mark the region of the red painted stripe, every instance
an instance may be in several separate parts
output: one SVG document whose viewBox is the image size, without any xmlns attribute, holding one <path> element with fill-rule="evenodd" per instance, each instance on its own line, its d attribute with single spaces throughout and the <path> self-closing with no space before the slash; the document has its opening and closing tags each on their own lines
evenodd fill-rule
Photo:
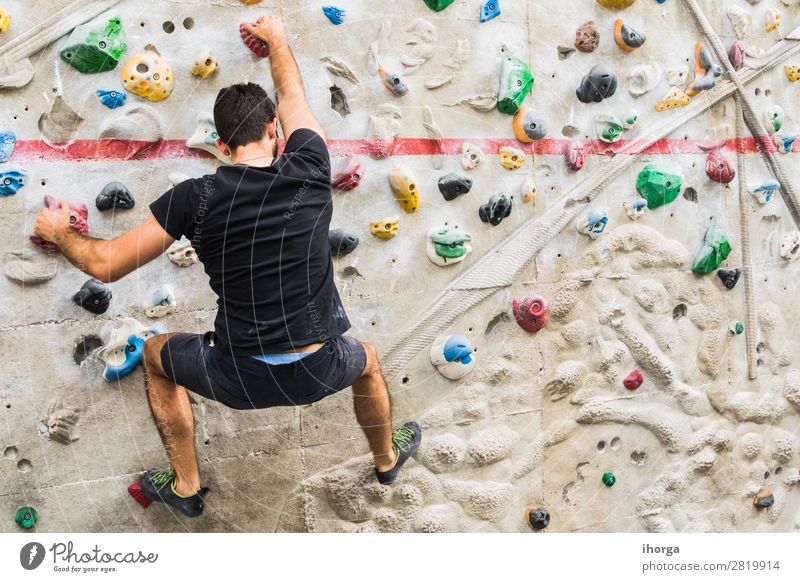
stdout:
<svg viewBox="0 0 800 582">
<path fill-rule="evenodd" d="M 78 140 L 64 148 L 54 148 L 39 140 L 19 140 L 16 144 L 11 163 L 69 161 L 114 161 L 132 159 L 149 160 L 211 157 L 201 150 L 187 148 L 183 140 L 164 140 L 155 143 L 139 141 L 126 142 L 115 140 Z M 513 139 L 476 138 L 434 140 L 427 138 L 396 138 L 392 152 L 394 156 L 455 155 L 461 154 L 461 146 L 466 141 L 475 144 L 487 154 L 497 154 L 502 146 L 514 146 L 526 152 L 544 155 L 561 155 L 570 139 L 544 139 L 528 145 Z M 702 154 L 721 144 L 726 151 L 737 152 L 737 140 L 663 139 L 654 143 L 642 153 L 659 155 L 680 154 Z M 363 139 L 335 139 L 328 142 L 331 155 L 335 157 L 356 156 L 368 156 L 370 141 Z M 580 140 L 589 154 L 606 155 L 616 155 L 631 142 L 621 140 L 613 145 L 596 139 Z M 770 136 L 760 136 L 759 141 L 752 137 L 740 139 L 738 150 L 747 153 L 756 153 L 764 149 L 775 153 L 776 149 Z M 800 139 L 794 145 L 793 151 L 800 151 Z"/>
</svg>

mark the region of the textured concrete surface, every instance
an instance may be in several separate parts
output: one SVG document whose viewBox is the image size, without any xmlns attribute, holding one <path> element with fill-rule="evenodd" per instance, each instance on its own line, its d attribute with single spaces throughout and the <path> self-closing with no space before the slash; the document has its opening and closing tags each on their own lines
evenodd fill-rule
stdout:
<svg viewBox="0 0 800 582">
<path fill-rule="evenodd" d="M 116 384 L 105 383 L 96 354 L 77 366 L 72 357 L 81 337 L 97 334 L 107 321 L 130 315 L 148 323 L 141 304 L 163 283 L 175 284 L 180 308 L 163 319 L 169 330 L 205 332 L 213 323 L 214 300 L 200 266 L 180 269 L 163 257 L 114 285 L 109 312 L 94 317 L 69 300 L 87 278 L 62 260 L 54 280 L 26 288 L 0 276 L 0 531 L 13 531 L 13 510 L 26 503 L 39 509 L 41 531 L 526 531 L 523 508 L 543 504 L 553 516 L 549 531 L 793 531 L 798 529 L 799 352 L 794 292 L 800 263 L 787 263 L 777 254 L 781 235 L 795 228 L 780 198 L 761 207 L 748 195 L 758 318 L 758 377 L 748 381 L 744 336 L 728 333 L 729 323 L 744 320 L 744 284 L 727 292 L 715 275 L 695 276 L 689 269 L 709 223 L 725 227 L 734 250 L 723 266 L 741 266 L 738 178 L 726 187 L 706 179 L 703 146 L 734 137 L 735 107 L 729 98 L 670 135 L 672 148 L 644 154 L 591 204 L 609 211 L 609 230 L 595 242 L 568 225 L 515 280 L 461 317 L 451 330 L 469 336 L 477 348 L 477 370 L 457 383 L 439 376 L 422 351 L 391 382 L 396 420 L 417 419 L 425 426 L 424 445 L 392 489 L 376 486 L 348 391 L 308 407 L 237 413 L 197 397 L 194 407 L 203 478 L 212 491 L 203 517 L 188 521 L 156 505 L 144 511 L 124 491 L 140 470 L 166 463 L 146 402 L 140 370 Z M 571 173 L 558 152 L 571 108 L 579 140 L 595 140 L 594 116 L 639 110 L 639 124 L 624 137 L 642 137 L 663 115 L 652 108 L 670 88 L 666 80 L 640 98 L 627 93 L 626 71 L 653 58 L 666 71 L 693 64 L 693 45 L 701 36 L 678 2 L 641 1 L 625 12 L 607 11 L 591 0 L 501 0 L 502 16 L 479 25 L 477 0 L 461 0 L 437 15 L 420 0 L 340 0 L 349 13 L 345 24 L 336 28 L 323 17 L 319 2 L 267 1 L 248 7 L 235 0 L 122 2 L 103 17 L 120 14 L 130 46 L 123 60 L 152 42 L 174 69 L 175 92 L 157 105 L 167 140 L 186 140 L 194 131 L 197 112 L 210 110 L 218 88 L 247 79 L 271 87 L 267 62 L 255 60 L 238 40 L 238 22 L 263 13 L 283 14 L 313 107 L 332 142 L 338 164 L 346 151 L 360 152 L 371 112 L 381 103 L 395 103 L 403 112 L 402 138 L 426 138 L 421 107 L 429 104 L 446 138 L 515 145 L 510 116 L 445 105 L 496 87 L 501 45 L 529 63 L 537 81 L 527 103 L 547 119 L 549 141 L 516 173 L 502 169 L 494 153 L 468 175 L 476 182 L 470 194 L 446 203 L 435 187 L 439 175 L 462 171 L 457 155 L 447 155 L 439 171 L 427 155 L 403 155 L 420 183 L 422 206 L 415 215 L 405 215 L 392 196 L 386 175 L 398 158 L 376 162 L 359 153 L 366 174 L 358 190 L 335 194 L 334 226 L 356 231 L 362 242 L 354 254 L 336 260 L 337 281 L 357 336 L 384 350 L 453 279 L 523 222 L 544 212 L 575 184 L 604 167 L 615 147 L 590 155 L 583 170 Z M 194 176 L 213 171 L 217 160 L 170 147 L 144 159 L 104 161 L 102 152 L 79 162 L 60 150 L 37 147 L 39 118 L 59 94 L 85 119 L 73 138 L 94 141 L 104 123 L 142 101 L 129 93 L 127 106 L 112 112 L 99 105 L 94 90 L 120 88 L 119 71 L 83 76 L 57 58 L 63 38 L 33 57 L 36 78 L 24 88 L 0 93 L 0 130 L 13 130 L 24 144 L 0 170 L 20 166 L 29 173 L 29 184 L 14 196 L 0 199 L 0 254 L 25 246 L 44 193 L 88 204 L 91 236 L 114 237 L 147 217 L 147 203 L 168 188 L 168 173 L 179 171 Z M 396 72 L 409 35 L 404 29 L 419 16 L 437 25 L 437 53 L 414 74 L 405 76 L 410 94 L 395 99 L 368 73 L 366 54 L 384 19 L 393 25 L 384 58 Z M 631 223 L 621 204 L 634 199 L 636 175 L 649 162 L 672 164 L 697 193 L 696 203 L 683 196 Z M 760 112 L 776 102 L 787 112 L 783 134 L 798 131 L 800 83 L 789 84 L 780 65 L 747 86 Z M 425 257 L 425 233 L 446 222 L 472 233 L 474 253 L 458 266 L 438 268 Z M 800 8 L 775 1 L 731 1 L 754 14 L 745 44 L 751 51 L 770 48 L 780 36 L 763 31 L 764 12 L 771 7 L 782 10 L 784 34 L 800 25 Z M 541 292 L 553 302 L 552 322 L 536 336 L 519 329 L 510 314 L 512 297 Z M 603 61 L 621 77 L 617 95 L 601 103 L 583 106 L 573 94 L 584 74 Z M 56 397 L 79 411 L 78 439 L 68 446 L 40 436 L 39 424 Z M 102 214 L 93 207 L 96 194 L 111 180 L 124 181 L 137 199 L 134 210 Z M 423 81 L 437 74 L 461 38 L 472 46 L 471 58 L 454 82 L 431 92 Z M 4 1 L 14 23 L 0 44 L 31 27 L 50 9 L 48 2 Z M 559 60 L 556 45 L 572 45 L 577 27 L 592 18 L 602 33 L 598 51 Z M 513 214 L 496 228 L 479 222 L 477 208 L 500 190 L 515 195 Z M 613 43 L 613 21 L 620 16 L 647 35 L 645 47 L 626 55 Z M 343 59 L 362 80 L 358 87 L 327 75 L 319 59 L 327 54 Z M 220 62 L 220 72 L 205 81 L 189 75 L 194 56 L 206 46 Z M 727 46 L 736 38 L 721 2 L 700 2 Z M 368 222 L 399 215 L 400 235 L 389 242 L 370 237 Z M 331 81 L 345 89 L 352 113 L 344 120 L 328 106 Z M 758 154 L 746 154 L 749 182 L 770 177 Z M 751 498 L 762 487 L 772 487 L 776 501 L 771 509 L 756 511 Z M 535 203 L 522 204 L 518 188 L 532 174 L 540 192 Z M 645 384 L 634 393 L 623 388 L 622 379 L 636 367 L 644 372 Z M 606 470 L 618 476 L 613 489 L 601 485 Z M 797 177 L 797 152 L 783 158 Z M 625 311 L 620 321 L 608 315 L 615 306 Z M 736 153 L 729 147 L 724 153 L 736 168 Z M 672 316 L 682 303 L 687 315 Z"/>
</svg>

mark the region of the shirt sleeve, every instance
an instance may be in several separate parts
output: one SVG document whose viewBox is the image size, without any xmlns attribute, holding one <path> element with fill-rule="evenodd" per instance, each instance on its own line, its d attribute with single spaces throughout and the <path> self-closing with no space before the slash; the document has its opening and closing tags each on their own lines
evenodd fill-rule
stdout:
<svg viewBox="0 0 800 582">
<path fill-rule="evenodd" d="M 306 171 L 310 172 L 312 176 L 319 176 L 321 181 L 330 181 L 330 156 L 326 143 L 319 134 L 309 128 L 301 128 L 294 131 L 287 141 L 282 154 L 294 164 L 302 165 Z"/>
<path fill-rule="evenodd" d="M 170 236 L 176 240 L 187 234 L 189 221 L 192 214 L 190 194 L 194 185 L 194 180 L 187 180 L 176 185 L 150 204 L 150 210 L 158 222 Z"/>
</svg>

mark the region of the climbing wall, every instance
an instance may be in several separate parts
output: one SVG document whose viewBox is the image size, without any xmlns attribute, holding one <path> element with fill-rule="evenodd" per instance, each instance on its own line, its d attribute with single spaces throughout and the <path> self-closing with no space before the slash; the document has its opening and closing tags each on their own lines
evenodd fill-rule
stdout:
<svg viewBox="0 0 800 582">
<path fill-rule="evenodd" d="M 526 509 L 545 509 L 552 531 L 797 531 L 800 500 L 800 378 L 796 302 L 799 144 L 792 142 L 800 120 L 800 74 L 784 65 L 800 65 L 800 3 L 790 0 L 487 1 L 459 0 L 437 13 L 420 0 L 339 0 L 347 14 L 326 16 L 319 1 L 290 2 L 78 0 L 42 24 L 53 8 L 17 0 L 1 1 L 11 25 L 0 36 L 0 132 L 13 132 L 16 146 L 0 167 L 8 182 L 0 200 L 0 251 L 6 276 L 0 278 L 0 530 L 14 532 L 17 508 L 34 507 L 41 531 L 531 531 Z M 170 331 L 204 332 L 212 327 L 216 304 L 200 265 L 180 266 L 165 256 L 112 285 L 108 309 L 98 315 L 71 300 L 88 278 L 58 257 L 38 249 L 28 238 L 45 195 L 70 200 L 82 225 L 81 203 L 88 207 L 88 233 L 99 238 L 115 237 L 148 217 L 148 204 L 179 178 L 213 172 L 220 161 L 185 141 L 203 140 L 217 90 L 235 82 L 254 81 L 273 91 L 268 64 L 241 43 L 238 23 L 265 13 L 283 16 L 311 103 L 328 136 L 336 173 L 361 165 L 357 189 L 334 192 L 333 228 L 344 229 L 361 241 L 353 252 L 334 258 L 338 285 L 357 336 L 377 346 L 388 377 L 397 421 L 416 419 L 424 429 L 423 445 L 392 488 L 377 485 L 348 391 L 298 409 L 234 412 L 198 397 L 194 404 L 202 477 L 211 490 L 203 517 L 189 521 L 156 506 L 144 511 L 125 491 L 141 470 L 167 463 L 146 402 L 141 371 L 104 380 L 108 353 L 159 322 Z M 60 57 L 72 29 L 87 22 L 101 28 L 118 17 L 128 46 L 113 70 L 83 74 Z M 120 71 L 151 44 L 171 70 L 149 61 L 174 87 L 168 98 L 154 103 L 123 89 Z M 99 211 L 94 199 L 112 180 L 124 183 L 136 204 Z M 511 76 L 513 57 L 528 66 L 536 81 L 513 125 L 513 95 L 527 80 L 523 65 Z M 396 236 L 379 239 L 369 228 L 399 219 Z M 207 78 L 191 74 L 214 64 L 220 67 Z M 736 91 L 748 122 L 738 118 Z M 441 344 L 454 338 L 457 356 Z M 600 4 L 634 4 L 620 11 Z"/>
</svg>

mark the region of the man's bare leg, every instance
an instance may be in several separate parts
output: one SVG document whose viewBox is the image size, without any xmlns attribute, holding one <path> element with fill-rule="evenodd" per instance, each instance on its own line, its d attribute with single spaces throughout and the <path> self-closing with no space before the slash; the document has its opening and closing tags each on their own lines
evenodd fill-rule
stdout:
<svg viewBox="0 0 800 582">
<path fill-rule="evenodd" d="M 379 366 L 376 351 L 370 344 L 363 342 L 367 357 L 367 364 L 361 377 L 353 383 L 354 406 L 357 419 L 366 436 L 375 461 L 375 466 L 378 471 L 384 471 L 391 468 L 395 462 L 395 455 L 392 440 L 391 402 L 387 386 Z"/>
<path fill-rule="evenodd" d="M 145 370 L 145 383 L 151 410 L 164 447 L 176 476 L 175 491 L 182 496 L 190 496 L 200 490 L 200 477 L 194 440 L 194 428 L 193 415 L 188 394 L 185 388 L 176 384 L 165 375 L 161 360 L 161 349 L 172 334 L 164 334 L 148 339 L 145 344 L 143 362 Z"/>
</svg>

